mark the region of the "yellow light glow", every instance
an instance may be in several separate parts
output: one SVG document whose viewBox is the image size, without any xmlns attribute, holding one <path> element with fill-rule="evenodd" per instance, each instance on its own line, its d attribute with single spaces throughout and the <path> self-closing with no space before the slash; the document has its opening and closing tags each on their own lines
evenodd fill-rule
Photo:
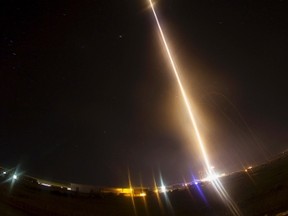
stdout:
<svg viewBox="0 0 288 216">
<path fill-rule="evenodd" d="M 131 201 L 133 206 L 134 214 L 137 215 L 137 212 L 135 202 L 133 195 L 133 189 L 130 175 L 130 171 L 128 168 L 128 176 L 129 190 L 127 190 L 131 193 L 127 193 L 131 196 Z"/>
<path fill-rule="evenodd" d="M 145 197 L 146 195 L 146 193 L 142 192 L 144 193 L 140 193 L 140 197 Z"/>
<path fill-rule="evenodd" d="M 128 194 L 132 194 L 133 192 L 133 188 L 122 188 L 121 191 L 121 193 Z"/>
</svg>

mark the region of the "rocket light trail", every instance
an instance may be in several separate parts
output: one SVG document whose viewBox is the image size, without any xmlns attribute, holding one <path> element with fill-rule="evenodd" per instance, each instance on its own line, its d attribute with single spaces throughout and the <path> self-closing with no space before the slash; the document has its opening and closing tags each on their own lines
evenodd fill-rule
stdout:
<svg viewBox="0 0 288 216">
<path fill-rule="evenodd" d="M 149 0 L 150 5 L 161 36 L 162 41 L 164 45 L 171 65 L 175 76 L 183 98 L 188 113 L 195 133 L 196 135 L 197 141 L 206 167 L 206 171 L 209 177 L 215 175 L 209 161 L 208 155 L 206 151 L 205 146 L 202 140 L 195 117 L 190 104 L 183 85 L 178 72 L 170 51 L 168 44 L 167 44 L 165 36 L 163 32 L 157 15 L 153 5 L 152 0 Z M 219 196 L 225 203 L 228 207 L 233 215 L 241 215 L 241 213 L 237 206 L 230 197 L 228 193 L 226 191 L 219 179 L 214 179 L 216 180 L 211 181 L 212 184 Z"/>
<path fill-rule="evenodd" d="M 211 171 L 210 167 L 211 168 L 207 153 L 203 142 L 200 133 L 190 104 L 184 88 L 178 72 L 167 43 L 159 21 L 155 10 L 153 4 L 151 0 L 149 0 L 155 19 L 161 36 L 164 45 L 171 64 L 174 74 L 176 77 L 182 96 L 184 100 L 185 104 L 187 110 L 193 127 L 196 135 L 197 139 L 207 170 L 210 175 Z"/>
</svg>

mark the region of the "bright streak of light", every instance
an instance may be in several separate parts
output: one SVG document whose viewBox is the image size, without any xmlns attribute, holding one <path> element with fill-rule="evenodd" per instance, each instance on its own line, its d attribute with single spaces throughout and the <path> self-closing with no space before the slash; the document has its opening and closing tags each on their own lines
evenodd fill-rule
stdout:
<svg viewBox="0 0 288 216">
<path fill-rule="evenodd" d="M 198 193 L 202 199 L 205 203 L 207 206 L 208 204 L 207 200 L 202 190 L 201 185 L 199 185 L 197 180 L 196 180 L 194 176 L 191 177 L 193 177 L 193 181 L 196 188 L 198 192 Z"/>
<path fill-rule="evenodd" d="M 211 181 L 212 184 L 214 188 L 215 189 L 219 196 L 225 203 L 230 210 L 232 214 L 238 216 L 242 215 L 242 214 L 239 209 L 235 202 L 233 201 L 229 195 L 220 181 L 219 178 L 214 179 L 216 180 Z"/>
<path fill-rule="evenodd" d="M 163 32 L 155 10 L 153 4 L 151 0 L 149 0 L 158 28 L 164 45 L 169 59 L 175 76 L 181 92 L 183 98 L 189 115 L 191 122 L 195 132 L 200 149 L 206 166 L 208 173 L 210 173 L 210 164 L 206 150 L 199 131 L 197 123 L 195 118 L 190 104 L 184 88 L 172 56 L 170 50 Z"/>
<path fill-rule="evenodd" d="M 188 113 L 197 139 L 206 168 L 206 171 L 209 176 L 213 175 L 213 169 L 211 169 L 211 167 L 206 150 L 199 131 L 197 123 L 187 96 L 181 80 L 172 56 L 164 34 L 161 27 L 159 20 L 153 5 L 152 0 L 149 0 L 150 5 L 161 36 L 164 45 L 169 59 L 175 76 L 182 95 L 183 99 L 185 103 L 186 107 Z M 224 202 L 227 204 L 231 211 L 233 215 L 241 215 L 241 214 L 238 208 L 231 198 L 229 196 L 225 189 L 217 177 L 212 183 L 216 191 Z"/>
<path fill-rule="evenodd" d="M 14 179 L 12 180 L 17 180 L 18 178 L 18 177 L 15 173 L 12 178 Z"/>
<path fill-rule="evenodd" d="M 154 173 L 153 172 L 153 177 L 154 189 L 155 187 L 154 192 L 155 192 L 158 203 L 159 206 L 162 213 L 162 215 L 164 215 L 164 211 L 163 204 L 160 198 L 158 187 L 155 179 Z"/>
<path fill-rule="evenodd" d="M 173 214 L 174 216 L 174 212 L 173 207 L 170 201 L 167 193 L 168 191 L 163 181 L 163 179 L 161 173 L 160 174 L 160 185 L 161 183 L 160 191 L 158 192 L 162 192 L 164 195 L 165 201 L 169 209 Z"/>
<path fill-rule="evenodd" d="M 149 211 L 146 199 L 147 194 L 146 193 L 143 189 L 143 187 L 142 178 L 140 174 L 140 179 L 141 193 L 138 195 L 143 198 L 144 205 L 146 213 L 146 215 L 150 215 L 149 212 Z"/>
<path fill-rule="evenodd" d="M 134 191 L 132 186 L 130 174 L 130 170 L 128 168 L 128 179 L 129 183 L 128 181 L 129 185 L 129 188 L 131 192 L 130 195 L 131 195 L 131 199 L 132 203 L 135 216 L 137 216 L 137 212 L 134 198 L 133 194 L 134 196 Z"/>
</svg>

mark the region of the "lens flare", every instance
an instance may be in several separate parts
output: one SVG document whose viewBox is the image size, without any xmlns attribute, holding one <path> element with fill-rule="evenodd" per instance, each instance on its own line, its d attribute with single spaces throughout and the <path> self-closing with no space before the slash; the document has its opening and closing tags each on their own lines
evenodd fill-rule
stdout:
<svg viewBox="0 0 288 216">
<path fill-rule="evenodd" d="M 130 192 L 131 200 L 133 206 L 134 214 L 135 216 L 139 215 L 137 213 L 134 197 L 134 192 L 131 180 L 130 171 L 128 167 L 128 180 Z"/>
<path fill-rule="evenodd" d="M 205 146 L 200 133 L 199 130 L 198 126 L 196 122 L 196 119 L 189 101 L 183 85 L 175 63 L 174 61 L 167 42 L 164 34 L 161 27 L 158 17 L 154 8 L 154 3 L 153 5 L 152 0 L 149 0 L 150 6 L 151 8 L 160 33 L 161 37 L 163 43 L 167 54 L 171 65 L 178 84 L 182 96 L 194 130 L 199 147 L 205 164 L 205 168 L 208 175 L 209 176 L 213 176 L 214 174 L 213 169 L 211 169 L 211 167 L 207 152 L 206 151 Z M 212 183 L 216 191 L 226 204 L 234 215 L 241 215 L 240 211 L 237 206 L 232 200 L 221 183 L 218 179 L 215 179 Z"/>
<path fill-rule="evenodd" d="M 159 189 L 160 189 L 159 192 L 161 192 L 164 197 L 167 208 L 169 209 L 173 216 L 174 214 L 174 212 L 173 207 L 170 201 L 169 197 L 167 193 L 168 191 L 164 183 L 161 173 L 160 174 L 160 183 L 161 185 Z"/>
<path fill-rule="evenodd" d="M 163 216 L 165 212 L 164 211 L 163 203 L 162 202 L 160 197 L 158 188 L 155 178 L 154 173 L 153 175 L 154 190 L 154 192 L 155 192 L 158 203 L 159 206 Z"/>
</svg>

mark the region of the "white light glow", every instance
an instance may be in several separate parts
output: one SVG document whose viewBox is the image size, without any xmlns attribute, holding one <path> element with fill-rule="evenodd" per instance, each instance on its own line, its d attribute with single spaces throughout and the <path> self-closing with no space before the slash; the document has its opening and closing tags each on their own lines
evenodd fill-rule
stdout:
<svg viewBox="0 0 288 216">
<path fill-rule="evenodd" d="M 46 183 L 39 183 L 42 185 L 47 187 L 51 187 L 51 185 Z"/>
<path fill-rule="evenodd" d="M 200 181 L 205 181 L 203 182 L 208 181 L 213 181 L 219 178 L 221 176 L 217 174 L 214 174 L 210 175 Z"/>
<path fill-rule="evenodd" d="M 160 188 L 159 192 L 160 192 L 164 193 L 167 192 L 166 186 L 164 185 L 163 184 Z"/>
</svg>

